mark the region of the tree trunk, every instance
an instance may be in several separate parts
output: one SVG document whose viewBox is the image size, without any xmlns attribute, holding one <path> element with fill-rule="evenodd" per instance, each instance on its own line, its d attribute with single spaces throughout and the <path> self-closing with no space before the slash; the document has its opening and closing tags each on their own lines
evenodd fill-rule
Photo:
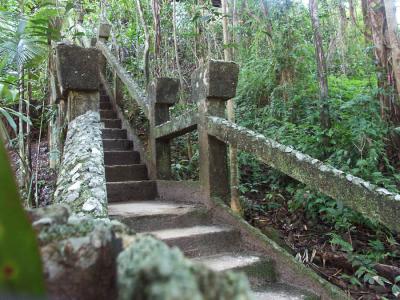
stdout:
<svg viewBox="0 0 400 300">
<path fill-rule="evenodd" d="M 381 109 L 381 118 L 390 124 L 396 125 L 400 125 L 400 106 L 398 102 L 398 91 L 397 77 L 399 73 L 396 74 L 399 70 L 398 62 L 399 56 L 398 40 L 396 27 L 397 23 L 394 18 L 393 5 L 391 2 L 386 3 L 389 7 L 385 7 L 383 0 L 367 0 L 366 9 L 370 23 L 371 35 L 374 46 L 374 51 L 376 59 L 376 66 L 379 91 L 379 98 Z M 399 148 L 400 150 L 400 138 L 398 134 L 394 133 L 388 139 L 387 148 L 387 152 L 389 159 L 394 165 L 398 165 L 400 157 Z M 386 16 L 386 10 L 391 17 Z"/>
<path fill-rule="evenodd" d="M 346 56 L 346 49 L 347 51 L 345 39 L 346 40 L 347 19 L 346 12 L 343 1 L 344 0 L 340 0 L 338 5 L 339 7 L 339 14 L 340 18 L 339 25 L 339 36 L 340 50 L 341 70 L 344 75 L 348 74 L 347 73 Z"/>
<path fill-rule="evenodd" d="M 322 40 L 320 32 L 319 20 L 318 13 L 318 5 L 317 0 L 309 0 L 309 7 L 312 25 L 313 30 L 314 40 L 316 59 L 318 78 L 320 91 L 320 101 L 321 105 L 320 116 L 320 120 L 322 129 L 326 131 L 330 128 L 331 124 L 330 123 L 329 109 L 328 98 L 328 89 L 327 72 L 326 61 L 323 49 Z M 328 143 L 328 138 L 325 136 L 323 141 L 326 146 Z"/>
<path fill-rule="evenodd" d="M 398 26 L 396 18 L 396 9 L 393 0 L 384 0 L 386 16 L 388 38 L 390 45 L 390 50 L 391 54 L 390 60 L 393 70 L 395 83 L 396 85 L 397 94 L 400 95 L 400 46 L 398 34 Z M 400 112 L 396 112 L 397 116 Z"/>
<path fill-rule="evenodd" d="M 176 64 L 178 72 L 180 83 L 181 89 L 185 88 L 184 87 L 184 82 L 182 74 L 181 69 L 179 58 L 178 43 L 177 39 L 176 26 L 176 0 L 174 0 L 172 1 L 173 5 L 173 32 L 174 48 Z"/>
<path fill-rule="evenodd" d="M 150 41 L 150 37 L 146 23 L 144 16 L 144 15 L 140 0 L 136 0 L 137 11 L 139 15 L 140 21 L 142 25 L 144 31 L 145 37 L 145 42 L 144 55 L 143 53 L 144 59 L 144 73 L 146 82 L 146 86 L 148 85 L 150 78 L 149 69 L 150 69 L 149 65 L 149 61 Z"/>
<path fill-rule="evenodd" d="M 154 73 L 156 77 L 162 76 L 161 75 L 161 31 L 160 12 L 161 10 L 159 1 L 157 0 L 152 0 L 151 3 L 153 16 L 154 28 L 155 37 L 154 40 L 154 46 L 155 60 Z"/>
<path fill-rule="evenodd" d="M 31 140 L 31 127 L 29 122 L 27 122 L 26 125 L 26 151 L 25 149 L 26 156 L 27 174 L 27 178 L 28 186 L 27 184 L 28 192 L 28 201 L 30 202 L 31 206 L 33 206 L 32 197 L 32 163 Z M 32 85 L 31 70 L 28 69 L 28 77 L 27 90 L 28 94 L 26 108 L 26 116 L 29 121 L 30 119 L 30 108 L 32 101 Z"/>
</svg>

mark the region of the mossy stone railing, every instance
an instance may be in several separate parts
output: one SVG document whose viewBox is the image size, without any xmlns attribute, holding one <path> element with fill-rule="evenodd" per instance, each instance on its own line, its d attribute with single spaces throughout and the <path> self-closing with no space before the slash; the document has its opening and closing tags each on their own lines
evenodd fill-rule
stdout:
<svg viewBox="0 0 400 300">
<path fill-rule="evenodd" d="M 205 194 L 209 199 L 216 197 L 229 203 L 230 195 L 227 150 L 228 145 L 234 145 L 237 149 L 253 154 L 261 161 L 297 180 L 341 202 L 366 216 L 382 223 L 392 230 L 400 231 L 400 195 L 391 192 L 325 164 L 320 161 L 255 132 L 239 126 L 225 119 L 226 101 L 235 96 L 239 70 L 236 63 L 211 60 L 199 67 L 192 75 L 192 101 L 198 104 L 198 111 L 189 111 L 177 117 L 171 119 L 169 115 L 169 107 L 175 104 L 177 100 L 178 86 L 177 81 L 169 78 L 157 79 L 150 84 L 147 98 L 139 91 L 138 86 L 125 70 L 108 48 L 104 41 L 97 41 L 97 47 L 102 53 L 106 61 L 114 71 L 115 76 L 124 84 L 132 97 L 144 111 L 150 122 L 151 173 L 154 179 L 171 179 L 171 169 L 170 140 L 194 130 L 198 130 L 199 136 L 200 166 L 200 183 Z"/>
</svg>

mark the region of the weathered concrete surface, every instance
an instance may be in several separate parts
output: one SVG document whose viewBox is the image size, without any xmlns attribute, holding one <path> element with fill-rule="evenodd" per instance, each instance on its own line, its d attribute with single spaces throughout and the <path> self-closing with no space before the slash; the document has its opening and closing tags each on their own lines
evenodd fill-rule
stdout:
<svg viewBox="0 0 400 300">
<path fill-rule="evenodd" d="M 170 249 L 164 244 L 149 236 L 142 236 L 134 240 L 131 246 L 119 255 L 118 260 L 118 274 L 119 300 L 126 300 L 136 299 L 147 300 L 184 300 L 239 299 L 243 300 L 247 299 L 251 299 L 250 289 L 246 278 L 242 275 L 229 272 L 225 273 L 217 273 L 209 270 L 202 266 L 194 264 L 183 257 L 182 253 L 177 249 Z"/>
<path fill-rule="evenodd" d="M 160 125 L 159 125 L 154 128 L 154 134 L 156 139 L 165 139 L 169 140 L 185 134 L 191 132 L 197 128 L 198 118 L 198 113 L 195 111 L 188 111 L 179 116 Z"/>
<path fill-rule="evenodd" d="M 63 158 L 58 177 L 56 190 L 54 196 L 55 202 L 68 204 L 72 208 L 72 213 L 81 216 L 90 215 L 94 217 L 107 217 L 107 200 L 103 151 L 100 117 L 98 112 L 89 111 L 85 114 L 74 119 L 69 125 L 68 131 L 65 143 Z"/>
<path fill-rule="evenodd" d="M 179 89 L 179 84 L 178 80 L 171 78 L 157 78 L 151 82 L 148 88 L 148 101 L 149 99 L 151 109 L 149 114 L 150 128 L 150 145 L 152 165 L 150 171 L 154 177 L 161 179 L 167 179 L 171 178 L 171 155 L 170 142 L 167 138 L 162 140 L 156 138 L 155 127 L 156 126 L 166 122 L 170 119 L 169 107 L 175 104 L 178 100 L 177 94 Z"/>
<path fill-rule="evenodd" d="M 239 149 L 256 155 L 260 160 L 316 190 L 317 190 L 339 201 L 368 217 L 375 219 L 384 224 L 393 230 L 400 231 L 400 195 L 392 193 L 385 189 L 376 186 L 359 178 L 343 172 L 328 165 L 324 164 L 320 161 L 275 141 L 264 136 L 230 122 L 222 118 L 208 117 L 208 133 L 214 136 L 225 143 L 233 144 Z"/>
<path fill-rule="evenodd" d="M 65 44 L 66 43 L 60 43 L 56 45 L 56 60 L 58 80 L 63 94 L 65 94 L 69 91 L 97 91 L 99 87 L 99 71 L 98 67 L 99 63 L 99 51 L 94 48 L 83 48 L 78 46 Z"/>
<path fill-rule="evenodd" d="M 67 116 L 69 123 L 77 117 L 84 114 L 89 111 L 99 111 L 99 95 L 98 91 L 84 92 L 86 91 L 74 91 L 72 90 L 68 92 L 67 102 L 68 110 Z"/>
<path fill-rule="evenodd" d="M 179 101 L 177 96 L 179 89 L 179 79 L 164 77 L 154 79 L 149 85 L 148 88 L 148 97 L 150 103 L 155 103 L 162 104 L 173 105 Z"/>
<path fill-rule="evenodd" d="M 196 102 L 205 98 L 224 100 L 228 100 L 232 98 L 236 95 L 236 90 L 238 79 L 239 69 L 237 64 L 233 62 L 229 62 L 214 60 L 210 60 L 201 66 L 193 72 L 191 77 L 192 93 L 192 101 Z"/>
<path fill-rule="evenodd" d="M 108 23 L 100 23 L 98 27 L 98 38 L 103 39 L 108 39 L 109 35 L 110 37 L 111 28 L 112 30 L 112 25 Z"/>
<path fill-rule="evenodd" d="M 208 134 L 207 116 L 224 117 L 226 108 L 225 101 L 235 96 L 238 76 L 238 67 L 235 63 L 229 62 L 209 60 L 206 64 L 201 66 L 192 73 L 192 89 L 193 99 L 198 102 L 199 116 L 198 124 L 199 140 L 199 154 L 200 168 L 199 177 L 203 189 L 208 198 L 215 197 L 230 201 L 230 177 L 228 168 L 227 145 L 214 137 Z"/>
<path fill-rule="evenodd" d="M 132 234 L 125 226 L 118 222 L 105 219 L 96 219 L 69 215 L 70 208 L 65 205 L 54 205 L 41 209 L 37 209 L 29 211 L 34 229 L 38 232 L 38 237 L 44 270 L 44 275 L 48 294 L 50 299 L 60 299 L 64 300 L 75 299 L 83 300 L 116 299 L 116 258 L 121 249 L 123 235 Z"/>
</svg>

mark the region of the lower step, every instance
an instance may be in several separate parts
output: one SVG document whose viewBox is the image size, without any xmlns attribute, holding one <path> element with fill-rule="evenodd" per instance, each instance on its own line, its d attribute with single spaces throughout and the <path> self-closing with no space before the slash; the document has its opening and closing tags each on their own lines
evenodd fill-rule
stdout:
<svg viewBox="0 0 400 300">
<path fill-rule="evenodd" d="M 270 283 L 253 289 L 253 295 L 255 300 L 316 300 L 321 298 L 308 292 L 286 284 L 278 283 Z"/>
<path fill-rule="evenodd" d="M 100 112 L 100 117 L 106 119 L 116 119 L 117 117 L 117 116 L 116 112 L 111 109 L 102 109 L 98 112 Z"/>
<path fill-rule="evenodd" d="M 102 129 L 102 135 L 103 139 L 127 139 L 127 131 L 123 129 L 115 129 L 110 128 L 106 129 Z"/>
<path fill-rule="evenodd" d="M 105 172 L 106 176 L 106 182 L 121 182 L 126 181 L 147 180 L 148 177 L 146 165 L 142 164 L 133 164 L 131 165 L 122 165 L 110 166 L 106 166 Z"/>
<path fill-rule="evenodd" d="M 139 164 L 140 162 L 140 156 L 139 152 L 135 151 L 104 151 L 104 162 L 106 166 L 118 165 L 131 164 Z"/>
<path fill-rule="evenodd" d="M 133 148 L 133 143 L 131 140 L 123 139 L 103 139 L 103 146 L 105 151 L 116 150 L 132 150 Z"/>
<path fill-rule="evenodd" d="M 113 203 L 109 204 L 109 215 L 114 219 L 116 219 L 138 232 L 153 231 L 161 230 L 166 228 L 189 227 L 195 225 L 203 225 L 210 224 L 211 222 L 208 214 L 206 208 L 192 204 L 175 203 L 162 201 L 134 201 L 136 202 L 122 203 Z"/>
<path fill-rule="evenodd" d="M 224 271 L 228 270 L 235 271 L 242 271 L 247 275 L 251 284 L 256 286 L 270 282 L 276 282 L 277 277 L 276 276 L 275 267 L 273 261 L 257 254 L 235 253 L 224 253 L 215 255 L 197 258 L 194 261 L 201 263 L 216 271 Z"/>
<path fill-rule="evenodd" d="M 152 200 L 158 197 L 156 182 L 147 180 L 148 181 L 137 181 L 119 182 L 107 183 L 107 194 L 109 202 L 118 202 L 135 201 Z"/>
<path fill-rule="evenodd" d="M 112 109 L 112 106 L 111 102 L 107 101 L 100 101 L 100 109 L 103 110 L 107 110 Z"/>
<path fill-rule="evenodd" d="M 187 257 L 195 257 L 211 255 L 221 252 L 232 251 L 239 248 L 240 244 L 240 233 L 232 228 L 227 226 L 214 225 L 210 226 L 198 226 L 177 228 L 148 232 L 151 234 L 167 243 L 169 245 L 178 247 Z"/>
<path fill-rule="evenodd" d="M 101 122 L 103 122 L 105 126 L 105 128 L 120 128 L 122 127 L 122 123 L 120 119 L 101 119 Z"/>
</svg>

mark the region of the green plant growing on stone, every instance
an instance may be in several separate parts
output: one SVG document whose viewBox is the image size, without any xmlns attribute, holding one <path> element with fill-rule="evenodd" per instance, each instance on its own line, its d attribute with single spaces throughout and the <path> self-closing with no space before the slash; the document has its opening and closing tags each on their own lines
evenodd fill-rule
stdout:
<svg viewBox="0 0 400 300">
<path fill-rule="evenodd" d="M 43 295 L 45 291 L 42 273 L 42 267 L 35 235 L 22 206 L 14 180 L 11 169 L 3 143 L 0 138 L 0 244 L 0 294 L 9 294 L 32 295 L 38 296 Z"/>
</svg>

